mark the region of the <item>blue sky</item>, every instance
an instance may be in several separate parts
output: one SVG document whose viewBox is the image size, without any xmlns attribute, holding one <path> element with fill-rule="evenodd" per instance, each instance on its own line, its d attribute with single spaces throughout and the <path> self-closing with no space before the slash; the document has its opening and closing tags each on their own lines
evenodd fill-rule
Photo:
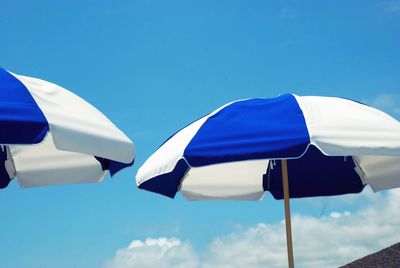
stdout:
<svg viewBox="0 0 400 268">
<path fill-rule="evenodd" d="M 22 190 L 15 182 L 0 192 L 0 267 L 121 267 L 116 251 L 122 249 L 131 254 L 126 248 L 133 240 L 141 240 L 150 250 L 153 244 L 144 243 L 146 238 L 158 239 L 164 237 L 174 239 L 159 243 L 160 248 L 183 250 L 191 260 L 197 259 L 193 267 L 208 267 L 203 256 L 220 256 L 212 250 L 218 240 L 233 244 L 232 237 L 247 237 L 248 232 L 266 227 L 278 228 L 283 216 L 283 203 L 267 196 L 263 202 L 188 202 L 179 196 L 173 200 L 136 189 L 134 177 L 139 166 L 161 143 L 179 128 L 229 101 L 251 97 L 272 97 L 289 92 L 301 95 L 317 95 L 340 96 L 360 100 L 376 106 L 400 119 L 400 1 L 190 1 L 6 1 L 0 0 L 0 66 L 13 72 L 45 79 L 67 88 L 96 106 L 130 137 L 138 148 L 135 165 L 100 184 L 63 186 Z M 348 212 L 355 217 L 372 203 L 362 201 L 372 199 L 368 193 L 361 197 L 323 198 L 296 200 L 292 202 L 292 214 L 309 219 L 335 219 Z M 400 196 L 395 194 L 379 194 L 380 205 Z M 146 247 L 137 242 L 142 259 L 151 258 L 145 254 Z M 365 243 L 360 255 L 377 249 Z M 294 240 L 301 235 L 294 232 Z M 144 260 L 141 267 L 147 267 Z"/>
</svg>

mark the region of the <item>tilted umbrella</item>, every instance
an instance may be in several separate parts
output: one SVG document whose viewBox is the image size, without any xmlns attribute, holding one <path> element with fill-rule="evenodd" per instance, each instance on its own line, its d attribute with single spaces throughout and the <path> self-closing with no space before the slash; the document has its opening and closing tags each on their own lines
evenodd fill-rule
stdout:
<svg viewBox="0 0 400 268">
<path fill-rule="evenodd" d="M 335 97 L 301 96 L 288 94 L 272 99 L 246 99 L 227 104 L 180 130 L 164 143 L 147 160 L 138 171 L 136 179 L 139 188 L 162 194 L 173 198 L 178 190 L 189 200 L 225 199 L 242 200 L 258 200 L 262 198 L 265 191 L 269 191 L 276 200 L 284 198 L 289 267 L 294 267 L 291 235 L 289 198 L 336 195 L 361 192 L 366 184 L 370 185 L 374 191 L 400 187 L 400 123 L 396 120 L 383 112 L 358 102 Z"/>
<path fill-rule="evenodd" d="M 25 76 L 17 75 L 0 68 L 0 188 L 6 187 L 12 179 L 16 178 L 22 187 L 28 187 L 101 181 L 109 170 L 112 175 L 125 167 L 132 165 L 135 156 L 133 142 L 98 110 L 71 92 L 55 84 L 42 80 Z"/>
</svg>

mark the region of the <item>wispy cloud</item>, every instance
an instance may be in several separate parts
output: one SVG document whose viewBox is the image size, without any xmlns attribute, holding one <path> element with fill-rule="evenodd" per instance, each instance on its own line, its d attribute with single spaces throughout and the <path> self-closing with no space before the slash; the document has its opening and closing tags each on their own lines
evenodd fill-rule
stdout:
<svg viewBox="0 0 400 268">
<path fill-rule="evenodd" d="M 389 2 L 385 2 L 385 9 L 390 12 L 396 13 L 400 13 L 400 1 L 387 1 Z"/>
<path fill-rule="evenodd" d="M 333 211 L 328 216 L 316 217 L 301 215 L 294 215 L 292 220 L 295 260 L 298 267 L 336 267 L 375 251 L 400 241 L 400 219 L 397 215 L 400 210 L 400 189 L 388 191 L 386 195 L 376 194 L 374 199 L 365 199 L 369 205 L 353 213 L 345 211 Z M 130 267 L 190 267 L 194 268 L 251 267 L 287 267 L 285 228 L 283 221 L 275 224 L 267 224 L 261 223 L 249 228 L 220 237 L 216 237 L 205 252 L 196 252 L 189 242 L 183 242 L 175 238 L 168 238 L 148 239 L 144 241 L 134 240 L 129 247 L 118 250 L 113 259 L 107 262 L 105 267 L 109 268 Z"/>
<path fill-rule="evenodd" d="M 296 18 L 296 13 L 294 9 L 289 7 L 284 7 L 280 9 L 279 17 L 282 19 L 292 20 Z"/>
<path fill-rule="evenodd" d="M 363 101 L 371 106 L 372 106 L 382 110 L 395 116 L 400 116 L 400 96 L 395 94 L 383 93 L 381 94 L 376 96 L 375 98 L 365 100 Z"/>
</svg>

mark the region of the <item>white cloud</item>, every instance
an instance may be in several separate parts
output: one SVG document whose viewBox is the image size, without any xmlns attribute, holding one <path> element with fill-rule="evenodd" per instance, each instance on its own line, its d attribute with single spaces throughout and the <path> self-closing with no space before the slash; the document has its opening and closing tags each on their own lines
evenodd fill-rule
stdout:
<svg viewBox="0 0 400 268">
<path fill-rule="evenodd" d="M 347 211 L 333 211 L 328 216 L 316 217 L 301 215 L 293 215 L 292 221 L 295 261 L 297 267 L 336 267 L 344 264 L 400 241 L 400 218 L 398 214 L 400 210 L 400 189 L 388 191 L 385 195 L 376 194 L 373 200 L 368 197 L 372 194 L 363 195 L 367 204 L 364 208 L 351 213 Z M 141 241 L 135 240 L 126 248 L 119 250 L 106 267 L 110 268 L 127 267 L 190 267 L 197 268 L 250 267 L 254 268 L 263 267 L 287 267 L 285 227 L 284 221 L 274 224 L 267 224 L 261 223 L 245 230 L 232 233 L 226 236 L 216 237 L 209 246 L 205 252 L 196 253 L 190 245 L 174 238 L 169 239 L 163 238 Z"/>
<path fill-rule="evenodd" d="M 301 215 L 295 215 L 292 220 L 295 260 L 297 267 L 336 267 L 375 251 L 400 241 L 400 218 L 397 214 L 400 210 L 400 190 L 389 192 L 387 197 L 382 198 L 380 202 L 352 214 L 348 212 L 332 212 L 329 216 L 319 218 Z M 286 252 L 285 227 L 283 222 L 273 225 L 260 224 L 241 233 L 237 233 L 226 237 L 218 238 L 211 244 L 209 260 L 203 267 L 223 267 L 228 260 L 233 264 L 228 267 L 287 267 Z"/>
<path fill-rule="evenodd" d="M 113 259 L 106 262 L 105 267 L 112 268 L 151 268 L 155 267 L 164 268 L 172 267 L 183 268 L 193 268 L 198 267 L 198 262 L 195 254 L 189 244 L 183 243 L 178 239 L 161 237 L 156 239 L 148 238 L 144 241 L 136 240 L 132 241 L 128 247 L 119 249 Z"/>
<path fill-rule="evenodd" d="M 349 216 L 350 214 L 350 212 L 346 211 L 342 213 L 334 211 L 335 212 L 331 212 L 330 215 L 331 218 L 339 218 L 343 216 Z"/>
</svg>

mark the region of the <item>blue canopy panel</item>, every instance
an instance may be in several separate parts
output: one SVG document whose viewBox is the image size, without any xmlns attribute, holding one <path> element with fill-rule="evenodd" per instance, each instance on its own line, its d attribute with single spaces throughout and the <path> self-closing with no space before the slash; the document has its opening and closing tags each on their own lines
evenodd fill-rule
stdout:
<svg viewBox="0 0 400 268">
<path fill-rule="evenodd" d="M 0 148 L 0 189 L 5 188 L 7 187 L 11 180 L 6 170 L 5 163 L 5 162 L 7 159 L 7 152 L 5 147 L 3 146 L 4 147 Z"/>
<path fill-rule="evenodd" d="M 175 167 L 171 172 L 159 175 L 148 180 L 142 183 L 138 186 L 139 188 L 164 195 L 171 198 L 174 198 L 178 190 L 182 179 L 185 175 L 188 170 L 189 170 L 189 166 L 184 159 L 180 159 L 177 163 Z"/>
<path fill-rule="evenodd" d="M 354 169 L 355 165 L 352 157 L 339 157 L 327 156 L 323 154 L 314 146 L 310 146 L 305 155 L 298 159 L 287 160 L 288 166 L 289 194 L 291 198 L 296 198 L 318 196 L 328 196 L 345 194 L 350 193 L 358 193 L 362 191 L 364 186 L 359 176 Z M 263 185 L 265 191 L 269 190 L 275 199 L 283 199 L 283 191 L 281 167 L 281 161 L 277 159 L 275 166 L 270 162 L 267 172 L 264 176 Z"/>
<path fill-rule="evenodd" d="M 227 106 L 211 117 L 205 122 L 187 146 L 184 152 L 184 156 L 190 165 L 195 167 L 226 162 L 256 159 L 266 159 L 298 157 L 302 155 L 310 142 L 309 134 L 303 114 L 294 96 L 287 94 L 276 98 L 268 99 L 252 99 L 239 101 Z"/>
<path fill-rule="evenodd" d="M 15 77 L 8 72 L 1 68 L 0 69 L 0 144 L 34 144 L 42 141 L 49 129 L 48 123 L 43 113 L 34 100 L 27 88 Z"/>
<path fill-rule="evenodd" d="M 133 165 L 134 161 L 134 160 L 130 163 L 124 163 L 108 159 L 96 156 L 95 155 L 95 159 L 101 164 L 103 172 L 105 170 L 109 170 L 111 176 L 112 176 L 121 170 L 125 168 Z"/>
</svg>

